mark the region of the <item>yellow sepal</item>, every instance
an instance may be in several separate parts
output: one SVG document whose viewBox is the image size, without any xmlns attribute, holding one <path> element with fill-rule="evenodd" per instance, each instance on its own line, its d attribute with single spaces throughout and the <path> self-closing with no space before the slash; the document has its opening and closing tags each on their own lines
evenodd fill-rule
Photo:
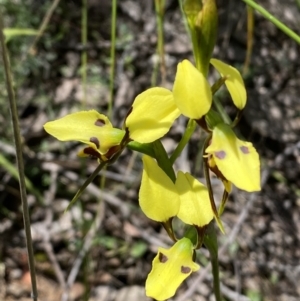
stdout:
<svg viewBox="0 0 300 301">
<path fill-rule="evenodd" d="M 73 113 L 54 121 L 47 122 L 44 126 L 45 131 L 60 141 L 78 141 L 88 145 L 101 154 L 105 154 L 111 147 L 119 144 L 122 140 L 126 132 L 124 131 L 113 127 L 108 119 L 105 115 L 101 114 L 94 110 L 84 111 Z"/>
<path fill-rule="evenodd" d="M 178 212 L 180 203 L 179 196 L 176 189 L 175 184 L 171 180 L 165 173 L 157 164 L 155 160 L 148 156 L 143 156 L 143 171 L 141 185 L 139 193 L 139 203 L 142 210 L 145 214 L 149 218 L 159 222 L 166 222 L 172 217 L 176 216 Z"/>
</svg>

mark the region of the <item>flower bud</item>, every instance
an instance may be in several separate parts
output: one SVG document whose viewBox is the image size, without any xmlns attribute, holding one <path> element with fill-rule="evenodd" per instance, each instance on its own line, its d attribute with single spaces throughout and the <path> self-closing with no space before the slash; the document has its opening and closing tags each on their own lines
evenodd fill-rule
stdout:
<svg viewBox="0 0 300 301">
<path fill-rule="evenodd" d="M 210 59 L 216 42 L 218 21 L 217 10 L 215 0 L 186 0 L 183 4 L 183 10 L 186 16 L 190 31 L 192 40 L 194 54 L 197 68 L 206 77 L 208 72 L 209 64 Z"/>
</svg>

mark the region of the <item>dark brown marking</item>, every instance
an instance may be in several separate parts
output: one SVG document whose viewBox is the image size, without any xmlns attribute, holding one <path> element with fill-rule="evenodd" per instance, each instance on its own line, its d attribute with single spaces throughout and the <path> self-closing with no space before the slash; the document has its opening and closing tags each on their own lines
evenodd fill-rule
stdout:
<svg viewBox="0 0 300 301">
<path fill-rule="evenodd" d="M 97 157 L 95 158 L 101 159 L 101 155 L 94 149 L 91 147 L 86 147 L 88 148 L 84 148 L 83 153 L 92 157 Z"/>
<path fill-rule="evenodd" d="M 187 274 L 191 272 L 191 268 L 185 266 L 181 266 L 181 273 L 186 274 Z"/>
<path fill-rule="evenodd" d="M 226 152 L 221 150 L 222 151 L 219 151 L 215 152 L 215 156 L 219 159 L 224 159 L 226 156 Z"/>
<path fill-rule="evenodd" d="M 162 253 L 159 253 L 159 260 L 161 263 L 165 263 L 168 259 L 168 257 Z"/>
<path fill-rule="evenodd" d="M 91 137 L 90 140 L 90 142 L 94 143 L 99 150 L 100 144 L 99 139 L 95 137 Z"/>
<path fill-rule="evenodd" d="M 244 154 L 249 154 L 250 152 L 249 153 L 249 148 L 245 146 L 241 146 L 240 149 Z"/>
<path fill-rule="evenodd" d="M 93 123 L 97 126 L 101 127 L 107 124 L 105 122 L 103 119 L 97 119 L 95 123 Z"/>
</svg>

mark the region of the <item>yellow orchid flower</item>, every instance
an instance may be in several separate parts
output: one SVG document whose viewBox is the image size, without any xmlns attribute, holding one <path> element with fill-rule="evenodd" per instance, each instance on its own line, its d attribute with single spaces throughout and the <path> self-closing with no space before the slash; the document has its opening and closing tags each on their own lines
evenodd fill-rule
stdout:
<svg viewBox="0 0 300 301">
<path fill-rule="evenodd" d="M 160 138 L 168 132 L 174 121 L 180 114 L 180 112 L 174 102 L 172 92 L 163 88 L 152 88 L 138 95 L 133 102 L 132 109 L 125 121 L 125 125 L 126 129 L 122 130 L 112 126 L 108 118 L 94 110 L 77 112 L 67 115 L 60 119 L 48 122 L 44 125 L 44 129 L 50 134 L 59 140 L 64 141 L 79 141 L 89 146 L 78 153 L 79 156 L 94 156 L 101 160 L 105 161 L 117 151 L 118 147 L 122 142 L 123 146 L 131 140 L 141 143 L 147 143 L 152 142 Z"/>
<path fill-rule="evenodd" d="M 246 91 L 243 79 L 239 71 L 235 68 L 219 60 L 215 59 L 210 59 L 210 63 L 215 67 L 222 77 L 226 76 L 227 80 L 226 78 L 225 84 L 229 92 L 236 107 L 240 110 L 241 110 L 245 107 L 246 103 L 247 97 Z"/>
<path fill-rule="evenodd" d="M 129 136 L 131 139 L 141 143 L 147 143 L 155 141 L 165 135 L 169 130 L 175 119 L 179 117 L 180 113 L 174 102 L 173 96 L 172 92 L 165 88 L 155 87 L 147 90 L 140 94 L 136 97 L 132 106 L 132 110 L 126 119 L 125 124 L 129 131 Z"/>
<path fill-rule="evenodd" d="M 152 269 L 146 281 L 146 295 L 157 300 L 165 300 L 172 297 L 182 282 L 193 272 L 199 270 L 199 265 L 192 261 L 194 251 L 192 242 L 187 238 L 183 238 L 178 241 L 169 249 L 159 248 L 157 256 L 154 259 L 152 263 Z"/>
<path fill-rule="evenodd" d="M 251 143 L 238 139 L 228 124 L 220 123 L 214 127 L 213 131 L 211 144 L 206 148 L 205 152 L 213 157 L 213 164 L 215 164 L 224 177 L 226 179 L 231 182 L 237 187 L 248 192 L 257 191 L 261 190 L 260 183 L 260 166 L 259 155 Z"/>
<path fill-rule="evenodd" d="M 143 156 L 143 163 L 144 167 L 142 177 L 141 185 L 139 193 L 139 203 L 142 210 L 146 216 L 153 220 L 160 222 L 167 222 L 171 218 L 177 215 L 179 208 L 180 203 L 179 196 L 176 189 L 175 184 L 171 180 L 165 173 L 157 164 L 155 160 L 148 156 Z"/>
<path fill-rule="evenodd" d="M 206 79 L 204 75 L 193 66 L 187 59 L 177 65 L 177 71 L 173 88 L 173 92 L 174 100 L 181 113 L 186 116 L 193 119 L 199 119 L 208 112 L 211 106 L 212 102 L 212 95 L 210 86 Z"/>
<path fill-rule="evenodd" d="M 48 122 L 44 125 L 44 129 L 50 134 L 61 141 L 79 141 L 89 146 L 79 153 L 79 155 L 84 156 L 92 155 L 100 159 L 108 152 L 110 148 L 120 144 L 125 134 L 125 131 L 113 127 L 109 120 L 105 115 L 101 114 L 94 110 L 83 111 L 67 115 L 60 119 Z"/>
<path fill-rule="evenodd" d="M 207 188 L 201 183 L 193 177 L 188 173 L 183 173 L 182 171 L 178 171 L 177 177 L 175 185 L 180 196 L 180 207 L 179 211 L 177 215 L 184 223 L 197 226 L 202 227 L 209 224 L 214 217 L 214 214 L 212 210 Z"/>
</svg>

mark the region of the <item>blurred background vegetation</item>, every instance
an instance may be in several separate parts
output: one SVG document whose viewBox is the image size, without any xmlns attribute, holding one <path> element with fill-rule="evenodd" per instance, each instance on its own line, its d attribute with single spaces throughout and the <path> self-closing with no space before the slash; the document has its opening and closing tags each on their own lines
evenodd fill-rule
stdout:
<svg viewBox="0 0 300 301">
<path fill-rule="evenodd" d="M 70 212 L 63 214 L 64 210 L 82 183 L 98 164 L 91 159 L 79 160 L 76 155 L 81 146 L 74 143 L 61 143 L 48 136 L 43 129 L 43 123 L 82 109 L 95 109 L 102 113 L 107 113 L 109 96 L 111 8 L 111 0 L 87 0 L 87 43 L 82 43 L 82 15 L 84 11 L 84 1 L 58 1 L 45 31 L 35 42 L 36 35 L 11 35 L 7 41 L 11 62 L 24 147 L 25 172 L 28 179 L 28 190 L 39 286 L 41 300 L 63 300 L 66 282 L 84 245 L 89 243 L 75 280 L 71 281 L 69 300 L 144 300 L 143 285 L 158 245 L 162 246 L 170 243 L 159 225 L 146 219 L 138 208 L 137 196 L 141 171 L 141 160 L 128 151 L 107 171 L 105 189 L 100 189 L 100 176 L 89 188 Z M 261 194 L 251 196 L 234 191 L 224 215 L 227 236 L 238 224 L 239 234 L 220 257 L 223 291 L 227 300 L 264 300 L 295 301 L 300 299 L 300 293 L 297 281 L 300 277 L 299 267 L 300 193 L 300 139 L 300 73 L 299 46 L 259 15 L 255 13 L 253 55 L 245 79 L 248 92 L 248 104 L 240 129 L 245 138 L 253 141 L 262 156 L 263 171 L 267 174 Z M 0 300 L 28 300 L 30 293 L 26 253 L 11 126 L 3 68 L 0 63 L 0 268 Z M 117 12 L 116 75 L 114 84 L 113 125 L 120 126 L 135 96 L 151 85 L 158 58 L 156 53 L 157 41 L 156 19 L 153 1 L 119 0 Z M 219 0 L 220 29 L 215 56 L 241 69 L 245 61 L 247 46 L 247 17 L 245 4 L 240 0 L 223 1 Z M 185 58 L 192 58 L 191 48 L 177 1 L 169 0 L 166 4 L 164 24 L 166 71 L 166 87 L 172 87 L 177 63 Z M 23 0 L 0 0 L 6 28 L 38 30 L 55 1 Z M 299 34 L 300 22 L 299 4 L 295 1 L 264 0 L 259 2 Z M 196 131 L 189 146 L 175 166 L 202 176 L 198 150 L 200 131 Z M 212 281 L 207 274 L 191 296 L 192 300 L 208 300 L 212 294 Z M 168 137 L 163 141 L 168 151 L 172 150 L 181 136 L 185 122 L 184 118 L 176 124 Z M 234 114 L 226 93 L 222 91 L 220 96 L 229 114 Z M 207 264 L 207 251 L 203 250 L 202 265 Z M 178 293 L 179 299 L 189 286 L 185 284 Z M 241 213 L 246 209 L 246 218 L 240 222 Z M 94 232 L 89 232 L 93 223 L 97 226 Z M 87 64 L 82 57 L 84 52 L 87 56 Z M 161 82 L 159 72 L 156 81 Z M 84 69 L 87 75 L 85 83 Z"/>
</svg>

